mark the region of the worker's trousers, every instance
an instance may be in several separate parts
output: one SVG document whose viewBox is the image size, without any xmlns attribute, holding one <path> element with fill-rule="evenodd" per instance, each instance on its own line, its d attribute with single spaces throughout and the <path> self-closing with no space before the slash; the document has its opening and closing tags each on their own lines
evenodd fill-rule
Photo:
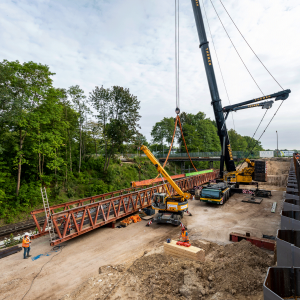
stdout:
<svg viewBox="0 0 300 300">
<path fill-rule="evenodd" d="M 31 247 L 24 247 L 24 258 L 25 260 L 26 256 L 29 256 L 30 248 Z"/>
</svg>

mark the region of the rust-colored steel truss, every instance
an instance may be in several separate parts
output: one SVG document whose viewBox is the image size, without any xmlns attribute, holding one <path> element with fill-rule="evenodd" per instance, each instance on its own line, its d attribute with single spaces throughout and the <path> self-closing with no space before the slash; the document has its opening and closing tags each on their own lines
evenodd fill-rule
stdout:
<svg viewBox="0 0 300 300">
<path fill-rule="evenodd" d="M 51 242 L 51 246 L 53 246 L 78 236 L 92 230 L 136 212 L 151 205 L 153 194 L 157 192 L 166 192 L 166 186 L 162 184 L 139 190 L 135 188 L 131 188 L 91 197 L 69 202 L 63 204 L 51 206 L 52 219 L 57 239 Z M 218 171 L 183 178 L 176 181 L 177 185 L 184 191 L 191 189 L 196 186 L 198 186 L 215 179 L 219 176 Z M 30 212 L 33 218 L 39 233 L 31 238 L 35 238 L 48 234 L 47 221 L 46 218 L 42 228 L 37 221 L 37 215 L 44 213 L 44 208 Z M 172 195 L 176 194 L 174 190 L 167 182 L 167 187 Z"/>
</svg>

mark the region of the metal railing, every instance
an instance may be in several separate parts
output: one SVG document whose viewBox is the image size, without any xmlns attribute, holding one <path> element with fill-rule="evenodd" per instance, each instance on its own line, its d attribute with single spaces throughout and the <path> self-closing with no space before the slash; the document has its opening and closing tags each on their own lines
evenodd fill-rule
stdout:
<svg viewBox="0 0 300 300">
<path fill-rule="evenodd" d="M 232 151 L 233 158 L 237 158 L 237 159 L 241 158 L 241 159 L 246 157 L 251 158 L 258 158 L 259 156 L 259 151 L 255 151 L 249 155 L 249 153 L 245 151 Z M 221 151 L 216 151 L 218 152 L 191 152 L 189 153 L 191 157 L 220 157 L 221 155 Z M 186 153 L 171 153 L 169 157 L 188 157 L 188 154 Z M 156 156 L 154 157 L 162 158 L 167 157 L 167 153 L 159 152 L 158 152 L 154 154 Z"/>
</svg>

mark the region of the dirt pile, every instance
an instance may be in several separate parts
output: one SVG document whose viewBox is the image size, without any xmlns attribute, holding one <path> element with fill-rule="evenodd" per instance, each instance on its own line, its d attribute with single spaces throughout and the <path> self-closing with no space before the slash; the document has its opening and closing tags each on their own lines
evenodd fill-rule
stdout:
<svg viewBox="0 0 300 300">
<path fill-rule="evenodd" d="M 287 180 L 290 167 L 290 159 L 284 158 L 274 158 L 272 159 L 267 161 L 267 175 L 268 175 L 267 179 L 267 183 L 263 184 L 285 187 L 287 183 Z"/>
<path fill-rule="evenodd" d="M 144 256 L 138 259 L 128 268 L 124 265 L 112 266 L 105 266 L 100 268 L 100 273 L 96 278 L 91 278 L 70 295 L 65 295 L 64 300 L 71 299 L 97 299 L 101 300 L 108 299 L 201 299 L 209 300 L 228 299 L 262 299 L 262 287 L 267 269 L 273 262 L 273 256 L 245 241 L 221 246 L 213 243 L 198 241 L 193 241 L 193 245 L 204 245 L 206 249 L 206 261 L 203 263 L 182 259 L 173 258 L 161 253 Z"/>
<path fill-rule="evenodd" d="M 260 185 L 272 185 L 282 187 L 286 187 L 288 174 L 289 172 L 291 159 L 289 158 L 272 158 L 270 159 L 265 159 L 267 164 L 267 182 L 260 182 Z M 237 166 L 237 170 L 241 170 L 249 165 L 245 162 L 243 162 L 243 163 Z"/>
</svg>

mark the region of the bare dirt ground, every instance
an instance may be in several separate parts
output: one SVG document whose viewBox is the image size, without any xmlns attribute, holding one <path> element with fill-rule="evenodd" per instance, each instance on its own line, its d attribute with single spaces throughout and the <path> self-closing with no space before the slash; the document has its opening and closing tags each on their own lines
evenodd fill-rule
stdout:
<svg viewBox="0 0 300 300">
<path fill-rule="evenodd" d="M 203 240 L 211 241 L 208 245 L 206 262 L 202 264 L 169 258 L 162 253 L 163 242 L 168 238 L 176 238 L 180 232 L 180 228 L 171 226 L 153 224 L 146 228 L 146 220 L 121 229 L 100 228 L 65 243 L 65 248 L 58 252 L 53 252 L 34 261 L 29 259 L 23 260 L 21 252 L 0 260 L 0 299 L 21 299 L 30 287 L 33 280 L 43 267 L 41 272 L 34 281 L 30 290 L 24 299 L 162 299 L 207 299 L 211 300 L 228 299 L 262 299 L 262 283 L 268 266 L 272 266 L 272 257 L 267 253 L 247 243 L 229 244 L 229 232 L 249 233 L 260 238 L 262 234 L 275 235 L 280 223 L 280 210 L 283 192 L 282 187 L 265 185 L 263 188 L 272 190 L 272 198 L 263 200 L 260 205 L 241 202 L 242 198 L 249 195 L 234 195 L 222 206 L 213 206 L 194 200 L 189 200 L 189 209 L 194 216 L 184 216 L 183 223 L 188 227 L 192 242 L 196 245 Z M 47 236 L 33 240 L 31 254 L 34 256 L 51 252 Z M 276 212 L 271 214 L 271 208 L 273 201 L 278 203 Z M 116 287 L 109 296 L 105 298 L 116 283 Z M 133 266 L 127 271 L 126 270 L 134 262 Z M 145 251 L 150 252 L 143 257 Z"/>
<path fill-rule="evenodd" d="M 122 265 L 107 265 L 100 268 L 100 274 L 90 278 L 72 293 L 64 296 L 62 300 L 89 299 L 108 299 L 112 300 L 123 299 L 198 299 L 253 299 L 263 299 L 261 289 L 267 267 L 273 263 L 273 256 L 246 241 L 242 242 L 223 246 L 209 242 L 205 242 L 206 259 L 204 263 L 169 257 L 163 253 L 163 247 L 158 248 L 156 253 L 150 253 L 138 259 L 129 267 Z M 204 247 L 202 241 L 194 241 L 195 245 Z"/>
</svg>

